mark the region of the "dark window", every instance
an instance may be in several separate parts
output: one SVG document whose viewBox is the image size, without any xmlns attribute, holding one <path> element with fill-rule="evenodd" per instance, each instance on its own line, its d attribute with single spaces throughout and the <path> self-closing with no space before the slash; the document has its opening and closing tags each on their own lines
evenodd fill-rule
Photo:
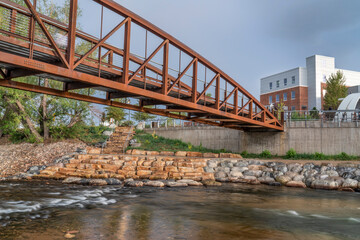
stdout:
<svg viewBox="0 0 360 240">
<path fill-rule="evenodd" d="M 295 84 L 295 76 L 292 76 L 292 84 Z"/>
</svg>

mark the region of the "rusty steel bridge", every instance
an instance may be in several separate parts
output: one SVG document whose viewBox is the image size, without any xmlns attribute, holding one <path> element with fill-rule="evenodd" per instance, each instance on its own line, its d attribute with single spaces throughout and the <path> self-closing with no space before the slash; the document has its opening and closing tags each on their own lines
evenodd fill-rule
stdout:
<svg viewBox="0 0 360 240">
<path fill-rule="evenodd" d="M 229 76 L 203 57 L 178 40 L 129 10 L 110 0 L 89 0 L 101 6 L 102 14 L 98 24 L 102 35 L 97 37 L 82 31 L 77 26 L 78 0 L 71 0 L 67 24 L 39 13 L 36 6 L 36 0 L 25 0 L 22 6 L 6 0 L 0 0 L 0 86 L 84 101 L 117 107 L 217 126 L 244 130 L 283 131 L 283 121 L 277 119 L 277 115 L 267 109 L 247 91 Z M 146 31 L 145 42 L 145 56 L 141 57 L 131 51 L 133 25 Z M 62 82 L 62 89 L 58 89 L 25 83 L 16 79 L 28 76 L 37 76 Z M 103 13 L 104 9 L 120 16 L 121 20 L 107 33 L 103 35 Z M 179 67 L 178 72 L 169 67 L 170 52 L 178 51 Z M 95 89 L 104 93 L 104 97 L 78 94 L 77 89 Z M 160 40 L 154 51 L 148 52 L 148 33 Z M 122 47 L 115 46 L 108 41 L 122 28 L 121 41 Z M 78 51 L 79 42 L 88 47 L 85 52 Z M 118 101 L 125 98 L 136 99 L 138 103 Z M 189 61 L 181 67 L 182 58 L 188 57 Z M 160 55 L 161 64 L 154 61 L 154 57 Z M 205 71 L 204 77 L 200 68 Z"/>
</svg>

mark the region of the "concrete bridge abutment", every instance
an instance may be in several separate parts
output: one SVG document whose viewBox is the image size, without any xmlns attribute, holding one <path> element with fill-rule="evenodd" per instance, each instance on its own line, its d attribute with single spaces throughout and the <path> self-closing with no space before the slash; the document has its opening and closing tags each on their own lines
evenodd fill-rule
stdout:
<svg viewBox="0 0 360 240">
<path fill-rule="evenodd" d="M 194 145 L 201 145 L 204 147 L 217 150 L 224 149 L 236 152 L 246 151 L 250 153 L 260 153 L 265 150 L 269 150 L 272 154 L 285 155 L 288 150 L 292 148 L 298 153 L 313 153 L 317 152 L 332 155 L 338 154 L 344 152 L 350 155 L 356 155 L 360 156 L 360 128 L 353 126 L 348 127 L 296 127 L 286 128 L 284 132 L 244 132 L 239 130 L 235 130 L 216 127 L 195 127 L 150 129 L 144 130 L 151 133 L 155 130 L 156 134 L 163 137 L 173 139 L 178 139 L 185 142 L 189 142 Z"/>
</svg>

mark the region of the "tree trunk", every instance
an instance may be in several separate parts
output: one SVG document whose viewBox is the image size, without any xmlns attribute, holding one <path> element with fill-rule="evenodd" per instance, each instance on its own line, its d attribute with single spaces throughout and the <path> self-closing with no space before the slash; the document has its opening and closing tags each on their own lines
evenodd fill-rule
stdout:
<svg viewBox="0 0 360 240">
<path fill-rule="evenodd" d="M 35 136 L 37 142 L 41 142 L 44 140 L 36 129 L 33 123 L 30 118 L 26 112 L 24 107 L 19 100 L 15 100 L 15 104 L 10 102 L 12 101 L 6 96 L 4 96 L 4 99 L 8 102 L 11 109 L 15 112 L 20 115 L 22 115 L 21 120 L 24 126 L 28 126 L 28 127 L 33 135 Z"/>
<path fill-rule="evenodd" d="M 45 93 L 42 97 L 41 104 L 42 111 L 41 122 L 40 126 L 41 126 L 43 134 L 44 140 L 50 139 L 49 138 L 49 130 L 47 114 L 47 96 Z M 44 79 L 44 87 L 48 87 L 48 78 Z"/>
<path fill-rule="evenodd" d="M 39 133 L 36 129 L 33 123 L 30 118 L 27 114 L 23 106 L 19 100 L 16 100 L 16 105 L 20 113 L 24 115 L 24 117 L 22 119 L 23 123 L 25 123 L 29 128 L 31 132 L 35 137 L 37 142 L 42 142 L 43 140 L 43 139 Z"/>
<path fill-rule="evenodd" d="M 10 114 L 10 112 L 11 110 L 7 107 L 5 112 L 4 115 L 0 121 L 0 127 L 2 122 L 3 123 L 5 120 L 8 114 Z M 0 129 L 0 139 L 3 135 L 3 131 L 4 130 Z"/>
</svg>

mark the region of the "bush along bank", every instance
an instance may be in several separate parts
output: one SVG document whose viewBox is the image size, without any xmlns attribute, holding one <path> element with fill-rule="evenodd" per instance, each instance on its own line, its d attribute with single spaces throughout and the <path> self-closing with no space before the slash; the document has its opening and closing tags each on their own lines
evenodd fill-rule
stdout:
<svg viewBox="0 0 360 240">
<path fill-rule="evenodd" d="M 270 151 L 269 150 L 265 150 L 259 154 L 248 153 L 247 151 L 244 151 L 240 154 L 245 158 L 251 158 L 268 159 L 272 159 L 277 158 L 293 160 L 336 160 L 345 161 L 356 160 L 360 160 L 359 156 L 350 155 L 344 152 L 341 153 L 336 155 L 326 155 L 322 153 L 316 152 L 312 154 L 306 153 L 297 153 L 294 149 L 290 149 L 286 154 L 285 156 L 272 155 Z"/>
</svg>

